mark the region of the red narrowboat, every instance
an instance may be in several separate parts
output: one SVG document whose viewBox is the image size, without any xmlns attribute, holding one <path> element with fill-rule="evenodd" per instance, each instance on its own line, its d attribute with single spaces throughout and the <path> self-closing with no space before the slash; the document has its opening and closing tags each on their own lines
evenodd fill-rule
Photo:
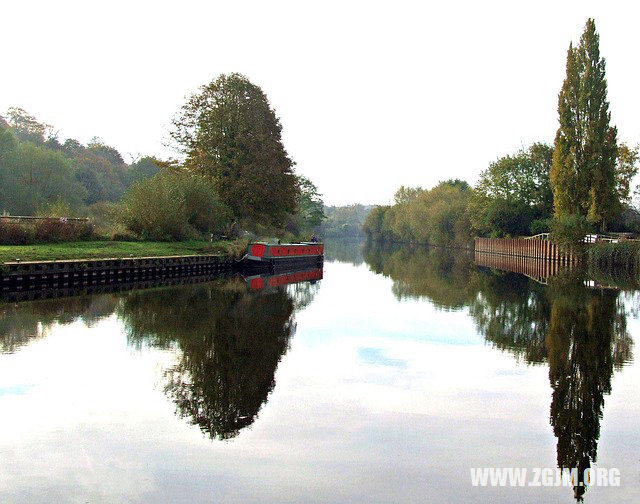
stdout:
<svg viewBox="0 0 640 504">
<path fill-rule="evenodd" d="M 247 267 L 254 267 L 262 269 L 272 269 L 284 267 L 291 267 L 311 265 L 322 267 L 324 252 L 324 244 L 315 242 L 308 242 L 277 244 L 261 242 L 256 242 L 248 244 L 247 254 L 244 256 L 243 261 Z"/>
</svg>

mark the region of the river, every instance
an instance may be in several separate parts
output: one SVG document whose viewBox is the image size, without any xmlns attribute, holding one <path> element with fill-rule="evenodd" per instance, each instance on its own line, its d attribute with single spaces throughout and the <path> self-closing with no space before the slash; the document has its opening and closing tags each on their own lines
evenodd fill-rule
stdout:
<svg viewBox="0 0 640 504">
<path fill-rule="evenodd" d="M 379 248 L 356 243 L 329 243 L 321 279 L 255 290 L 244 278 L 222 278 L 206 282 L 28 301 L 0 301 L 0 502 L 304 503 L 553 502 L 631 503 L 640 501 L 640 389 L 640 369 L 634 357 L 634 340 L 640 332 L 640 292 L 628 284 L 617 288 L 572 273 L 542 280 L 478 266 L 467 252 L 424 248 Z M 536 484 L 535 471 L 551 471 L 559 467 L 606 468 L 606 479 L 562 486 L 545 479 Z M 525 485 L 473 485 L 471 471 L 484 468 L 525 468 Z"/>
</svg>

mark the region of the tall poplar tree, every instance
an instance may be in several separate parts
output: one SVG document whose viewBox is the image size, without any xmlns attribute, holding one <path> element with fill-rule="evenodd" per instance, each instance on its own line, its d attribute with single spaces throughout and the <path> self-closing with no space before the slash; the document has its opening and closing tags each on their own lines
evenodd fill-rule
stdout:
<svg viewBox="0 0 640 504">
<path fill-rule="evenodd" d="M 605 76 L 605 60 L 600 56 L 598 35 L 593 19 L 588 19 L 579 44 L 575 49 L 571 43 L 567 54 L 566 77 L 559 95 L 558 108 L 560 126 L 556 135 L 551 179 L 553 187 L 555 212 L 558 217 L 574 214 L 581 215 L 604 230 L 608 221 L 616 210 L 616 190 L 615 171 L 617 152 L 617 129 L 610 125 L 609 103 L 607 99 L 607 84 Z"/>
</svg>

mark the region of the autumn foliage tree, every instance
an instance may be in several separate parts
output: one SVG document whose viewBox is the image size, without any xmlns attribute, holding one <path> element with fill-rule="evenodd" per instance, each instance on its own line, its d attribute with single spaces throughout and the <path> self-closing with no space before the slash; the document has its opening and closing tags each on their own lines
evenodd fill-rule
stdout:
<svg viewBox="0 0 640 504">
<path fill-rule="evenodd" d="M 577 215 L 586 217 L 588 221 L 604 230 L 616 209 L 616 182 L 615 178 L 617 150 L 617 129 L 610 125 L 609 103 L 607 99 L 607 82 L 605 76 L 605 60 L 600 55 L 598 34 L 593 20 L 589 18 L 578 46 L 570 45 L 567 56 L 566 77 L 559 95 L 558 108 L 560 126 L 556 135 L 551 180 L 553 185 L 555 213 L 558 217 Z"/>
<path fill-rule="evenodd" d="M 263 91 L 244 76 L 235 73 L 227 75 L 221 75 L 189 98 L 173 122 L 172 136 L 186 153 L 186 169 L 210 177 L 223 202 L 231 209 L 238 218 L 269 225 L 282 226 L 287 216 L 295 213 L 299 195 L 298 183 L 293 170 L 294 164 L 286 152 L 281 139 L 281 124 Z"/>
</svg>

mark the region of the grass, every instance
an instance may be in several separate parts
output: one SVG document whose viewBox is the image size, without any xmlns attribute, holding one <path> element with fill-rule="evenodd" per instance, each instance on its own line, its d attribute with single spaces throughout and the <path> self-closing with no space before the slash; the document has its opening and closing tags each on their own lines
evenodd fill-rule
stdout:
<svg viewBox="0 0 640 504">
<path fill-rule="evenodd" d="M 30 261 L 109 258 L 131 257 L 129 256 L 140 257 L 188 255 L 226 254 L 238 257 L 246 250 L 246 242 L 242 240 L 218 241 L 212 243 L 207 241 L 159 242 L 92 241 L 48 244 L 0 246 L 0 264 L 18 259 L 23 262 Z"/>
</svg>

